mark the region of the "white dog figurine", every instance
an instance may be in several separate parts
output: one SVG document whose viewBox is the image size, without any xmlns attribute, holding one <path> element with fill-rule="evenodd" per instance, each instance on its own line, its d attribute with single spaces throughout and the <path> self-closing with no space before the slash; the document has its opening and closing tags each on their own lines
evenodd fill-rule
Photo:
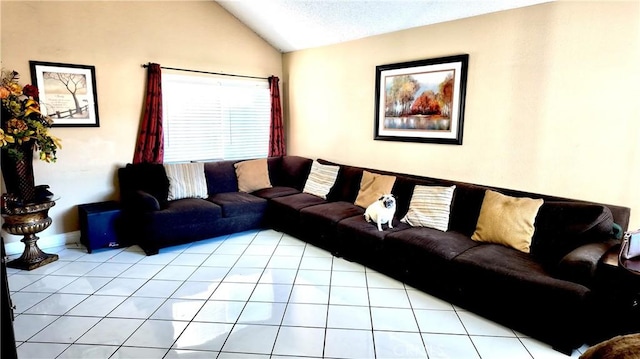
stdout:
<svg viewBox="0 0 640 359">
<path fill-rule="evenodd" d="M 385 194 L 376 201 L 367 207 L 365 212 L 364 217 L 367 222 L 373 222 L 377 223 L 378 230 L 382 232 L 382 224 L 388 224 L 388 228 L 393 228 L 392 224 L 393 218 L 395 214 L 396 208 L 396 201 L 394 196 L 390 194 Z"/>
</svg>

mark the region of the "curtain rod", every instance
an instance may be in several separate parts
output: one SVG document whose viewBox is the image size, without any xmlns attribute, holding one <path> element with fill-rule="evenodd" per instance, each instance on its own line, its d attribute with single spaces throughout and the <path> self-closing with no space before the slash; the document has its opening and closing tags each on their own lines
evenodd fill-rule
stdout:
<svg viewBox="0 0 640 359">
<path fill-rule="evenodd" d="M 247 78 L 258 79 L 269 80 L 267 79 L 269 78 L 244 75 L 230 74 L 214 72 L 205 71 L 197 70 L 185 69 L 161 66 L 161 69 L 189 72 L 216 75 L 235 77 Z M 149 65 L 149 64 L 142 64 L 141 66 L 146 69 Z"/>
</svg>

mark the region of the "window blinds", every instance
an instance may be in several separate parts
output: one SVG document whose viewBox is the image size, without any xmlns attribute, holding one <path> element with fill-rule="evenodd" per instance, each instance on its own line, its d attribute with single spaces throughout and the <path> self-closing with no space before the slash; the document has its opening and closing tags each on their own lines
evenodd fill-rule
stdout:
<svg viewBox="0 0 640 359">
<path fill-rule="evenodd" d="M 263 158 L 267 156 L 269 135 L 270 109 L 271 104 L 268 82 L 260 79 L 231 79 L 208 76 L 189 76 L 169 74 L 163 74 L 162 82 L 163 90 L 163 123 L 165 145 L 164 156 L 164 163 L 229 159 Z"/>
</svg>

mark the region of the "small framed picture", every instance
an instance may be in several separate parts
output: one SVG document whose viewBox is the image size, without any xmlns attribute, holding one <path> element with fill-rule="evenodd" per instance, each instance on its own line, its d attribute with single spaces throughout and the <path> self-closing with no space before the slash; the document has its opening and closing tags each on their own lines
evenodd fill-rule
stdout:
<svg viewBox="0 0 640 359">
<path fill-rule="evenodd" d="M 53 121 L 53 127 L 99 127 L 99 120 L 95 73 L 95 66 L 56 63 L 48 62 L 30 61 L 32 84 L 38 88 L 40 107 L 42 113 L 50 117 Z"/>
<path fill-rule="evenodd" d="M 422 142 L 462 145 L 464 110 L 468 63 L 468 54 L 400 63 L 376 66 L 375 121 L 374 140 Z"/>
</svg>

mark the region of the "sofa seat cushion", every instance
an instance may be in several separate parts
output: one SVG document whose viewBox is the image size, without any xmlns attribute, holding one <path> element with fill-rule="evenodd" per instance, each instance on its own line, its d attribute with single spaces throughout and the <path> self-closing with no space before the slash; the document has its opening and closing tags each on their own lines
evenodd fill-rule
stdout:
<svg viewBox="0 0 640 359">
<path fill-rule="evenodd" d="M 366 261 L 371 260 L 373 263 L 383 257 L 384 241 L 386 237 L 395 232 L 402 231 L 411 228 L 408 224 L 402 223 L 395 217 L 393 221 L 393 228 L 386 228 L 382 231 L 379 231 L 376 224 L 367 222 L 363 216 L 350 217 L 338 222 L 336 229 L 338 236 L 336 243 L 336 250 L 340 253 L 349 258 Z"/>
<path fill-rule="evenodd" d="M 336 224 L 345 218 L 349 218 L 354 216 L 361 217 L 364 213 L 364 209 L 349 202 L 339 201 L 337 202 L 332 202 L 306 207 L 300 210 L 300 227 L 304 229 L 304 239 L 331 252 L 337 252 L 338 247 L 337 242 Z"/>
<path fill-rule="evenodd" d="M 426 261 L 430 258 L 439 258 L 447 261 L 452 259 L 471 248 L 481 245 L 480 243 L 473 241 L 467 236 L 455 231 L 444 232 L 430 228 L 425 228 L 415 227 L 406 230 L 390 234 L 386 239 L 386 244 L 391 251 L 398 254 L 406 255 L 409 257 L 418 257 Z"/>
<path fill-rule="evenodd" d="M 294 212 L 298 213 L 303 208 L 315 205 L 327 203 L 327 201 L 317 196 L 311 194 L 305 193 L 297 193 L 297 194 L 275 198 L 271 201 L 273 205 L 286 212 Z"/>
<path fill-rule="evenodd" d="M 385 239 L 385 253 L 403 275 L 406 281 L 412 285 L 421 288 L 427 288 L 435 293 L 446 296 L 455 288 L 452 259 L 471 248 L 481 245 L 460 232 L 453 231 L 443 232 L 436 229 L 423 227 L 413 227 L 405 230 L 389 234 Z"/>
<path fill-rule="evenodd" d="M 268 201 L 268 207 L 266 215 L 266 224 L 275 230 L 284 232 L 302 238 L 305 232 L 300 224 L 300 210 L 310 206 L 327 203 L 328 202 L 315 195 L 304 193 L 298 193 L 296 194 L 273 198 Z"/>
<path fill-rule="evenodd" d="M 527 335 L 533 335 L 553 346 L 565 346 L 574 348 L 584 342 L 586 333 L 593 330 L 593 321 L 594 297 L 590 289 L 580 284 L 555 278 L 545 271 L 544 267 L 529 255 L 514 249 L 495 244 L 484 244 L 470 249 L 453 259 L 452 274 L 452 282 L 457 287 L 458 301 L 461 306 Z"/>
<path fill-rule="evenodd" d="M 307 224 L 319 228 L 321 228 L 327 225 L 333 227 L 340 221 L 346 218 L 357 216 L 362 216 L 364 213 L 364 209 L 352 203 L 340 201 L 316 205 L 304 208 L 300 210 L 300 217 L 303 224 Z"/>
<path fill-rule="evenodd" d="M 278 186 L 273 186 L 275 187 L 261 189 L 253 192 L 251 194 L 259 197 L 267 199 L 271 199 L 279 197 L 287 196 L 300 193 L 300 191 L 294 188 L 290 187 Z"/>
<path fill-rule="evenodd" d="M 386 228 L 382 231 L 379 231 L 376 224 L 368 222 L 364 219 L 364 216 L 353 216 L 355 217 L 350 217 L 343 220 L 338 223 L 338 232 L 342 235 L 350 236 L 351 235 L 373 239 L 380 242 L 383 240 L 389 235 L 395 232 L 405 230 L 411 228 L 408 224 L 402 223 L 396 218 L 393 219 L 393 228 Z"/>
<path fill-rule="evenodd" d="M 210 223 L 214 222 L 222 217 L 222 208 L 218 205 L 203 199 L 187 198 L 168 202 L 167 207 L 158 211 L 150 212 L 146 215 L 147 219 L 153 222 L 151 226 L 161 229 L 165 228 L 170 228 L 175 225 L 200 225 L 203 223 Z"/>
<path fill-rule="evenodd" d="M 251 213 L 264 213 L 267 207 L 267 200 L 244 192 L 230 192 L 226 193 L 219 193 L 214 195 L 209 198 L 210 201 L 218 205 L 222 208 L 222 217 L 232 217 L 245 215 Z"/>
<path fill-rule="evenodd" d="M 487 285 L 493 283 L 503 288 L 502 291 L 509 292 L 515 290 L 506 283 L 519 283 L 516 285 L 533 295 L 544 297 L 543 293 L 558 292 L 566 292 L 573 296 L 579 297 L 587 294 L 590 290 L 582 285 L 553 277 L 541 264 L 528 254 L 514 249 L 495 244 L 485 244 L 472 248 L 452 259 L 456 264 L 467 268 L 461 271 L 465 281 L 472 277 L 480 283 Z M 498 289 L 486 287 L 488 291 Z"/>
</svg>

